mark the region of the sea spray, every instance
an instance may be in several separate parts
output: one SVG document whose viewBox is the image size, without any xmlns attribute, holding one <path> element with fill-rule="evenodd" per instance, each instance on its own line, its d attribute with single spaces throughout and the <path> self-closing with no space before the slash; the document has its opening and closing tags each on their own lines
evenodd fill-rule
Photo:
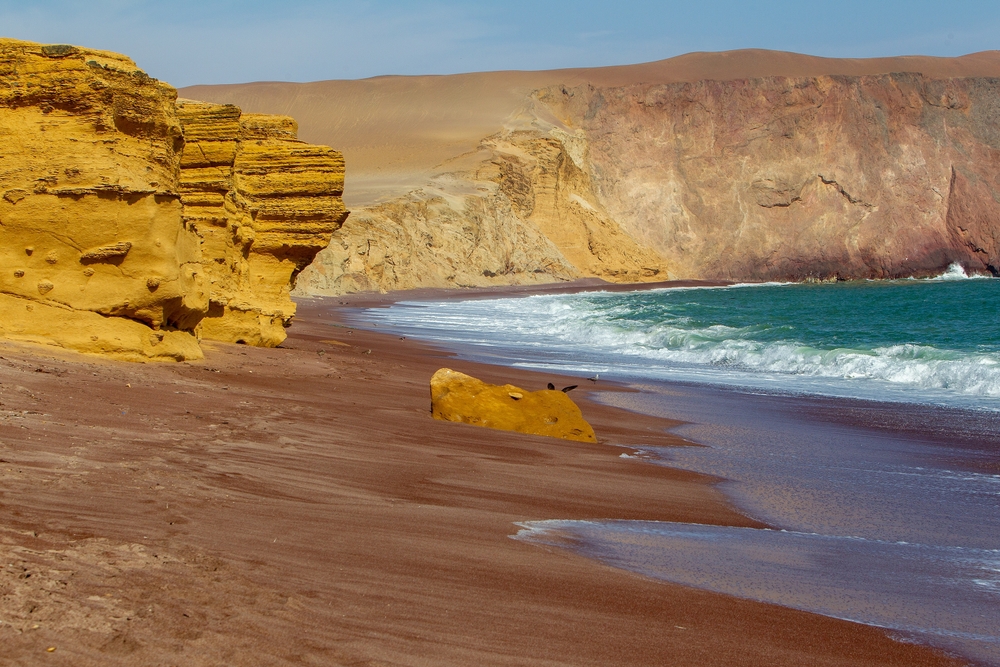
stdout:
<svg viewBox="0 0 1000 667">
<path fill-rule="evenodd" d="M 948 280 L 988 279 L 990 276 L 979 274 L 975 274 L 969 275 L 961 264 L 956 262 L 952 264 L 941 274 L 928 279 L 937 281 Z"/>
</svg>

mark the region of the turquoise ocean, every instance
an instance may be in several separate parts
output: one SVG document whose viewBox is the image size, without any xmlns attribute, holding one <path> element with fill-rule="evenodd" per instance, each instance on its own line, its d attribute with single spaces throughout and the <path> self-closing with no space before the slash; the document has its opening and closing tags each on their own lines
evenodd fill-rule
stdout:
<svg viewBox="0 0 1000 667">
<path fill-rule="evenodd" d="M 934 279 L 813 284 L 764 284 L 439 301 L 411 301 L 355 312 L 355 323 L 430 341 L 471 360 L 579 375 L 598 400 L 627 409 L 683 421 L 673 432 L 699 446 L 638 449 L 628 456 L 717 476 L 722 490 L 743 511 L 773 528 L 765 530 L 657 522 L 543 520 L 514 527 L 512 537 L 534 543 L 565 546 L 567 534 L 582 554 L 650 577 L 883 627 L 905 640 L 926 642 L 983 664 L 1000 664 L 1000 279 L 970 278 L 956 266 Z M 604 381 L 628 384 L 638 392 L 599 392 Z"/>
<path fill-rule="evenodd" d="M 431 302 L 404 302 L 387 309 L 370 310 L 364 319 L 418 337 L 461 346 L 478 359 L 565 372 L 604 373 L 605 377 L 683 380 L 787 392 L 961 406 L 1000 411 L 1000 280 L 968 278 L 957 266 L 938 278 L 924 280 L 870 281 L 829 284 L 770 284 L 707 288 L 683 288 L 628 292 L 591 292 L 518 298 Z"/>
</svg>

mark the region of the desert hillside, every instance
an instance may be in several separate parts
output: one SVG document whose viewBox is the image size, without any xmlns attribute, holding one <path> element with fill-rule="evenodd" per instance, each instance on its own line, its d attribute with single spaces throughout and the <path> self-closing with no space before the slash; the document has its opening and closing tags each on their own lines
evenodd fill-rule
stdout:
<svg viewBox="0 0 1000 667">
<path fill-rule="evenodd" d="M 949 58 L 830 59 L 752 49 L 723 53 L 697 53 L 648 64 L 591 69 L 376 78 L 367 80 L 198 86 L 182 90 L 184 96 L 238 105 L 250 111 L 296 116 L 304 139 L 341 147 L 348 165 L 344 200 L 356 210 L 318 261 L 300 277 L 300 289 L 322 293 L 406 287 L 540 282 L 587 276 L 623 281 L 677 278 L 793 278 L 871 277 L 929 273 L 954 260 L 986 272 L 997 266 L 996 233 L 983 221 L 991 219 L 997 144 L 991 127 L 996 123 L 1000 51 Z"/>
<path fill-rule="evenodd" d="M 340 148 L 350 168 L 346 180 L 345 201 L 349 207 L 366 206 L 397 194 L 408 185 L 417 186 L 442 162 L 477 147 L 481 139 L 494 133 L 525 104 L 530 92 L 553 85 L 615 87 L 639 84 L 664 84 L 710 80 L 725 81 L 777 76 L 810 77 L 825 75 L 863 76 L 899 72 L 918 72 L 930 78 L 977 77 L 1000 77 L 1000 50 L 949 58 L 916 56 L 866 59 L 837 59 L 763 50 L 744 50 L 718 53 L 694 53 L 650 63 L 626 66 L 539 71 L 508 71 L 436 76 L 385 76 L 362 80 L 336 80 L 307 83 L 263 82 L 226 85 L 201 85 L 180 89 L 180 95 L 193 99 L 235 104 L 248 112 L 288 115 L 298 120 L 302 140 Z"/>
</svg>

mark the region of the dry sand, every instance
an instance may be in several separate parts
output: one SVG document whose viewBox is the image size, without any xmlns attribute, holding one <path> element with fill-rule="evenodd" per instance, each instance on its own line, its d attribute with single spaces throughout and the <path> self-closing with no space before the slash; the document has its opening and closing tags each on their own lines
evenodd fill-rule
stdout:
<svg viewBox="0 0 1000 667">
<path fill-rule="evenodd" d="M 0 348 L 0 663 L 8 665 L 956 665 L 931 649 L 897 642 L 874 628 L 644 579 L 557 549 L 546 549 L 510 539 L 517 521 L 552 518 L 656 519 L 747 526 L 758 525 L 734 510 L 706 477 L 621 457 L 621 444 L 682 444 L 663 430 L 672 424 L 589 403 L 585 386 L 573 393 L 602 440 L 599 445 L 567 442 L 435 421 L 429 415 L 428 377 L 444 365 L 490 380 L 541 388 L 552 376 L 466 363 L 398 337 L 345 329 L 328 309 L 351 298 L 306 301 L 282 350 L 216 344 L 199 363 L 131 365 L 7 343 Z"/>
<path fill-rule="evenodd" d="M 528 72 L 510 71 L 434 76 L 385 76 L 362 80 L 337 80 L 306 83 L 265 82 L 225 85 L 201 85 L 180 89 L 181 96 L 207 101 L 236 104 L 248 112 L 292 115 L 299 123 L 302 140 L 331 146 L 343 152 L 348 166 L 345 201 L 349 206 L 362 206 L 397 196 L 423 185 L 435 168 L 450 159 L 476 149 L 481 139 L 497 132 L 524 108 L 530 91 L 553 85 L 623 86 L 639 83 L 674 83 L 704 80 L 733 80 L 771 76 L 864 75 L 908 71 L 939 77 L 987 76 L 1000 77 L 1000 51 L 989 51 L 953 58 L 917 56 L 865 59 L 833 59 L 782 52 L 755 49 L 715 53 L 694 53 L 656 62 L 625 66 Z"/>
</svg>

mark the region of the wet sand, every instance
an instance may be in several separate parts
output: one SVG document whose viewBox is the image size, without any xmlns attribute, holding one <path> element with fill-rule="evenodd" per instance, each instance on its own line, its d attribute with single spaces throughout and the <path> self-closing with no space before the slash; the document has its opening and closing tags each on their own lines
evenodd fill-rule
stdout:
<svg viewBox="0 0 1000 667">
<path fill-rule="evenodd" d="M 286 345 L 276 350 L 208 343 L 205 361 L 179 364 L 126 364 L 0 342 L 0 662 L 6 665 L 932 665 L 963 664 L 926 647 L 897 642 L 875 628 L 650 580 L 572 554 L 510 539 L 518 521 L 546 519 L 643 519 L 739 526 L 761 525 L 736 511 L 706 476 L 619 457 L 633 446 L 672 446 L 682 442 L 664 430 L 677 424 L 589 402 L 586 385 L 573 394 L 600 437 L 600 444 L 574 443 L 434 421 L 429 416 L 428 378 L 443 365 L 492 381 L 539 389 L 558 376 L 467 363 L 398 336 L 348 329 L 337 318 L 335 307 L 386 299 L 342 298 L 304 300 Z"/>
</svg>

